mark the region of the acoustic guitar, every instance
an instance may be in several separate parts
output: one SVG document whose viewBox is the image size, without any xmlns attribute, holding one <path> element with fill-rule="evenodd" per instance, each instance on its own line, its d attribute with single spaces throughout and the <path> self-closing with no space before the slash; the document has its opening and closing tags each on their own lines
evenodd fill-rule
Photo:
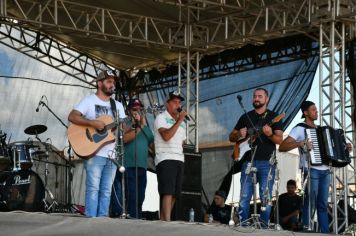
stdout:
<svg viewBox="0 0 356 236">
<path fill-rule="evenodd" d="M 254 141 L 258 136 L 262 134 L 262 129 L 259 129 L 257 133 L 258 134 L 256 134 L 249 136 L 244 137 L 246 138 L 240 139 L 235 143 L 232 155 L 231 157 L 236 161 L 241 159 L 246 152 L 250 150 L 249 140 L 250 142 L 250 140 Z M 273 120 L 266 125 L 270 126 L 274 125 L 273 124 L 278 122 L 285 117 L 285 114 L 283 113 L 272 119 Z"/>
<path fill-rule="evenodd" d="M 91 127 L 72 124 L 68 127 L 68 131 L 67 131 L 69 143 L 70 143 L 75 153 L 80 157 L 84 159 L 88 159 L 95 155 L 100 148 L 105 145 L 109 143 L 115 142 L 115 136 L 112 129 L 116 127 L 116 123 L 114 122 L 112 117 L 107 115 L 103 115 L 96 119 L 103 121 L 105 125 L 104 129 L 99 131 Z"/>
</svg>

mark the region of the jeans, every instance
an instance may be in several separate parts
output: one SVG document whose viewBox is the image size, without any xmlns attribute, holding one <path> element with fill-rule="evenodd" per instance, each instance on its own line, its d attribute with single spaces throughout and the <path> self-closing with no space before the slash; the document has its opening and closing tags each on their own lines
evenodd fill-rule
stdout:
<svg viewBox="0 0 356 236">
<path fill-rule="evenodd" d="M 125 178 L 126 196 L 125 195 L 127 206 L 127 212 L 129 216 L 134 218 L 141 219 L 142 217 L 142 207 L 145 197 L 145 193 L 147 182 L 147 176 L 146 169 L 138 167 L 137 170 L 137 193 L 138 199 L 136 204 L 136 167 L 127 167 L 124 174 Z M 121 179 L 122 173 L 118 172 L 115 178 L 114 185 L 114 191 L 112 195 L 112 212 L 113 216 L 118 216 L 122 214 L 122 196 Z M 136 209 L 136 205 L 138 206 Z"/>
<path fill-rule="evenodd" d="M 147 182 L 147 180 L 146 169 L 142 168 L 137 168 L 137 205 L 136 202 L 136 174 L 135 167 L 131 167 L 133 168 L 127 168 L 126 173 L 127 195 L 127 206 L 128 214 L 132 217 L 140 219 L 142 218 L 142 208 L 143 202 L 145 198 L 145 193 Z M 137 207 L 137 213 L 136 210 L 136 205 Z"/>
<path fill-rule="evenodd" d="M 85 162 L 84 165 L 86 172 L 86 182 L 85 205 L 85 215 L 88 217 L 93 217 L 108 216 L 109 210 L 110 199 L 112 186 L 115 174 L 117 168 L 115 164 L 107 158 L 99 156 L 95 156 Z"/>
<path fill-rule="evenodd" d="M 261 210 L 260 219 L 268 225 L 271 211 L 271 206 L 267 204 L 266 200 L 271 199 L 272 192 L 275 175 L 275 166 L 272 167 L 271 171 L 271 175 L 268 182 L 268 176 L 269 172 L 271 165 L 270 167 L 269 161 L 261 160 L 255 160 L 253 163 L 253 167 L 256 167 L 257 169 L 256 175 L 257 183 L 259 183 L 259 187 L 260 199 L 262 199 L 262 205 L 266 206 L 266 210 L 262 211 Z M 250 162 L 244 162 L 242 166 L 241 175 L 241 181 L 240 179 L 241 184 L 240 203 L 239 212 L 240 222 L 246 221 L 248 218 L 250 210 L 250 202 L 253 195 L 253 174 L 251 173 L 247 176 L 246 171 L 247 167 Z M 269 190 L 267 196 L 263 196 L 267 187 L 267 181 Z"/>
<path fill-rule="evenodd" d="M 315 212 L 315 206 L 316 204 L 317 215 L 319 227 L 322 233 L 330 233 L 329 227 L 328 210 L 328 200 L 330 180 L 330 170 L 319 170 L 311 168 L 310 173 L 311 184 L 310 182 L 311 189 L 310 193 L 311 207 L 311 212 Z M 306 192 L 304 200 L 303 213 L 303 226 L 308 228 L 309 222 L 309 192 L 307 187 Z M 305 178 L 307 173 L 305 170 Z"/>
</svg>

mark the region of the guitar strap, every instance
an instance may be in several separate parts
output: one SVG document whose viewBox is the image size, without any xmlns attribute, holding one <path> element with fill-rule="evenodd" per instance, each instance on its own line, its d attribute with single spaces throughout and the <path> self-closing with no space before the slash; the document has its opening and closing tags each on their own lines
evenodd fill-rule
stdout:
<svg viewBox="0 0 356 236">
<path fill-rule="evenodd" d="M 298 126 L 302 127 L 306 129 L 315 128 L 313 127 L 312 127 L 305 123 L 299 123 L 295 126 L 297 127 Z M 317 127 L 319 127 L 318 125 Z"/>
<path fill-rule="evenodd" d="M 110 103 L 114 119 L 115 120 L 117 116 L 116 102 L 115 101 L 113 98 L 110 98 Z"/>
</svg>

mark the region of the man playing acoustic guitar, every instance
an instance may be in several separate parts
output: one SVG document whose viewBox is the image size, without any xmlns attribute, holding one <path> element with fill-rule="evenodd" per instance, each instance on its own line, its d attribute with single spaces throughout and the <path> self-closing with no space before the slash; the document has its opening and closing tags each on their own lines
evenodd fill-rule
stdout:
<svg viewBox="0 0 356 236">
<path fill-rule="evenodd" d="M 83 141 L 78 137 L 71 141 L 74 151 L 80 156 L 87 159 L 84 164 L 86 172 L 85 214 L 88 217 L 93 217 L 108 216 L 111 192 L 112 187 L 117 167 L 109 158 L 115 146 L 114 139 L 106 141 L 100 142 L 101 137 L 107 136 L 111 131 L 101 117 L 109 116 L 114 117 L 113 110 L 121 118 L 125 117 L 124 109 L 121 103 L 110 98 L 115 90 L 115 81 L 117 78 L 113 71 L 104 71 L 99 73 L 97 80 L 97 89 L 96 93 L 88 96 L 81 100 L 79 104 L 75 106 L 68 116 L 68 120 L 74 124 L 85 128 L 81 130 L 88 130 L 83 133 Z M 81 151 L 86 152 L 90 146 L 94 146 L 97 144 L 99 145 L 97 149 L 89 155 L 80 155 Z M 75 137 L 76 132 L 70 132 L 75 129 L 68 129 L 68 138 Z M 85 143 L 86 139 L 90 139 L 89 144 L 83 148 L 79 147 L 81 143 Z M 95 131 L 103 131 L 103 132 L 91 135 L 90 130 Z"/>
<path fill-rule="evenodd" d="M 272 179 L 268 180 L 268 175 L 270 167 L 269 160 L 272 154 L 276 149 L 276 144 L 282 143 L 283 136 L 282 125 L 279 120 L 274 122 L 273 120 L 277 115 L 276 113 L 267 109 L 267 105 L 269 100 L 268 91 L 263 88 L 258 88 L 254 90 L 253 97 L 253 106 L 255 109 L 241 116 L 232 132 L 230 134 L 228 139 L 232 142 L 241 142 L 240 146 L 245 145 L 243 141 L 251 138 L 252 147 L 256 149 L 253 163 L 250 164 L 252 152 L 249 150 L 242 154 L 242 158 L 244 161 L 241 172 L 241 187 L 240 202 L 239 215 L 241 223 L 248 219 L 250 207 L 250 201 L 253 194 L 253 180 L 249 170 L 251 166 L 257 169 L 256 175 L 259 186 L 260 200 L 265 201 L 267 200 L 261 196 L 265 191 L 268 181 L 269 196 L 271 196 L 274 181 L 275 169 L 272 167 Z M 266 208 L 260 215 L 262 221 L 268 225 L 271 210 L 271 206 L 267 206 L 266 202 L 261 202 Z"/>
</svg>

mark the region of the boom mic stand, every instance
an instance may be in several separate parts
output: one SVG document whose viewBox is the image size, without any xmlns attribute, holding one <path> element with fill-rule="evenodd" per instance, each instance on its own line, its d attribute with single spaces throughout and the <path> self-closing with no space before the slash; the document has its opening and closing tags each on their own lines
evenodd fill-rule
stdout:
<svg viewBox="0 0 356 236">
<path fill-rule="evenodd" d="M 265 222 L 260 221 L 260 216 L 257 212 L 257 200 L 256 195 L 257 189 L 256 184 L 257 186 L 257 178 L 256 174 L 258 170 L 257 169 L 257 168 L 253 166 L 256 152 L 258 147 L 257 146 L 253 146 L 253 142 L 250 138 L 249 141 L 249 147 L 250 145 L 252 155 L 251 156 L 251 160 L 246 169 L 246 176 L 240 194 L 240 202 L 244 191 L 246 182 L 250 174 L 252 174 L 253 186 L 253 207 L 254 205 L 253 213 L 250 218 L 242 222 L 240 222 L 240 225 L 245 225 L 243 224 L 252 221 L 253 226 L 259 229 L 261 229 L 267 226 Z M 260 141 L 262 144 L 262 140 L 257 129 L 253 123 L 246 110 L 242 102 L 242 97 L 238 94 L 237 97 L 238 101 L 246 116 L 252 128 L 252 132 L 248 132 L 250 136 L 254 133 L 254 134 L 258 135 L 256 136 Z"/>
<path fill-rule="evenodd" d="M 66 162 L 66 175 L 68 180 L 67 183 L 66 191 L 67 199 L 67 205 L 70 210 L 71 202 L 71 195 L 72 177 L 72 167 L 73 167 L 72 163 L 71 146 L 69 142 L 68 155 L 68 160 L 67 160 L 64 158 L 63 158 Z M 40 106 L 41 105 L 47 109 L 67 130 L 68 128 L 68 126 L 56 115 L 46 103 L 42 101 L 42 98 L 38 106 Z M 48 103 L 47 97 L 44 95 L 41 97 L 45 97 Z M 38 138 L 37 136 L 36 134 L 36 138 Z M 35 110 L 38 111 L 38 109 Z"/>
</svg>

